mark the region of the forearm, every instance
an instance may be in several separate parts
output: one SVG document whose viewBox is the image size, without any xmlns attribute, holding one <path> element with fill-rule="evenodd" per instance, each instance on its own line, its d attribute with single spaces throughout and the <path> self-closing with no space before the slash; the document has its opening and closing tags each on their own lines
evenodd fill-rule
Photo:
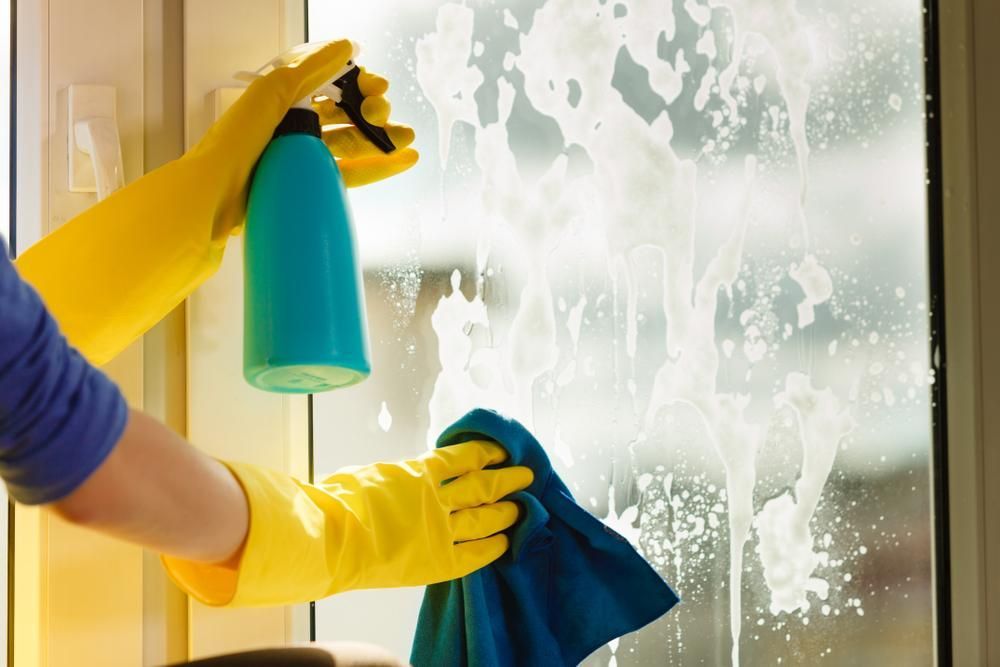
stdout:
<svg viewBox="0 0 1000 667">
<path fill-rule="evenodd" d="M 251 523 L 237 568 L 198 564 L 175 558 L 163 559 L 169 573 L 184 590 L 206 604 L 239 606 L 282 605 L 314 600 L 347 590 L 422 585 L 463 577 L 501 556 L 509 544 L 504 532 L 518 517 L 518 505 L 503 498 L 532 484 L 532 470 L 518 466 L 490 469 L 506 460 L 506 451 L 494 442 L 463 442 L 396 463 L 383 462 L 340 470 L 317 484 L 304 483 L 281 472 L 243 463 L 228 464 L 248 497 Z"/>
<path fill-rule="evenodd" d="M 95 365 L 105 364 L 164 317 L 217 269 L 228 235 L 212 236 L 212 215 L 198 208 L 199 194 L 214 189 L 211 170 L 202 170 L 196 159 L 174 161 L 146 175 L 65 223 L 21 254 L 15 263 L 22 278 L 36 289 L 70 345 Z"/>
<path fill-rule="evenodd" d="M 117 386 L 68 346 L 36 293 L 13 270 L 0 243 L 0 473 L 12 498 L 25 504 L 47 505 L 74 522 L 165 552 L 204 562 L 221 562 L 238 551 L 248 528 L 248 508 L 242 488 L 225 466 L 197 451 L 169 429 L 143 414 L 129 410 Z"/>
<path fill-rule="evenodd" d="M 237 555 L 246 535 L 249 523 L 249 513 L 245 493 L 227 467 L 199 451 L 165 426 L 138 411 L 132 410 L 124 433 L 108 457 L 86 481 L 72 493 L 49 506 L 57 513 L 73 522 L 169 555 L 205 563 L 222 562 Z"/>
</svg>

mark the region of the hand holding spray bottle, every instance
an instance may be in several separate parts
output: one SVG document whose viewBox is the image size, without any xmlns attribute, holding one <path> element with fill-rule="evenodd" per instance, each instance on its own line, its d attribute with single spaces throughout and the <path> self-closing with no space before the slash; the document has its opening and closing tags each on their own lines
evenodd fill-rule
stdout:
<svg viewBox="0 0 1000 667">
<path fill-rule="evenodd" d="M 370 375 L 370 358 L 362 278 L 353 222 L 341 173 L 322 139 L 319 114 L 311 108 L 311 96 L 297 103 L 284 117 L 256 167 L 249 194 L 244 246 L 244 376 L 251 385 L 266 391 L 289 393 L 315 393 L 355 384 Z M 385 129 L 368 123 L 361 113 L 362 94 L 357 83 L 361 70 L 355 63 L 357 46 L 351 59 L 333 80 L 314 94 L 326 96 L 341 108 L 365 137 L 386 154 L 396 150 Z M 303 45 L 265 65 L 254 77 L 292 57 L 310 45 Z"/>
</svg>

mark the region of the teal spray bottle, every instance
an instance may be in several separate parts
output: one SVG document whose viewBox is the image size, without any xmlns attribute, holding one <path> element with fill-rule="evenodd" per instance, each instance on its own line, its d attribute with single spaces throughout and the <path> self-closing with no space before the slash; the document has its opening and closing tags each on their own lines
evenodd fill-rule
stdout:
<svg viewBox="0 0 1000 667">
<path fill-rule="evenodd" d="M 367 378 L 371 369 L 362 277 L 353 222 L 342 177 L 321 136 L 320 120 L 307 98 L 288 111 L 258 162 L 249 193 L 244 244 L 244 376 L 252 386 L 266 391 L 288 393 L 316 393 L 350 385 Z M 326 95 L 342 108 L 362 133 L 385 153 L 395 149 L 384 129 L 365 122 L 360 110 L 363 99 L 357 81 L 360 70 L 352 59 L 337 77 L 316 94 Z"/>
</svg>

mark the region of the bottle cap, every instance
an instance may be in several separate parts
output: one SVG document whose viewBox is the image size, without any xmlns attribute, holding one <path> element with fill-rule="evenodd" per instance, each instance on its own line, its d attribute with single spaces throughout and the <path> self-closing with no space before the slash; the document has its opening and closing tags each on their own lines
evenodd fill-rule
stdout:
<svg viewBox="0 0 1000 667">
<path fill-rule="evenodd" d="M 307 134 L 320 138 L 321 136 L 321 127 L 319 114 L 311 109 L 295 108 L 290 108 L 281 121 L 275 129 L 272 139 L 275 139 L 281 136 L 298 133 Z"/>
</svg>

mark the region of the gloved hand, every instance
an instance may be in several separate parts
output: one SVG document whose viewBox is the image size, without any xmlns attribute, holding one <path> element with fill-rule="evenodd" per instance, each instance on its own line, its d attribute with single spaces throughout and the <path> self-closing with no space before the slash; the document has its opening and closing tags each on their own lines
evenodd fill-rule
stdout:
<svg viewBox="0 0 1000 667">
<path fill-rule="evenodd" d="M 517 504 L 499 499 L 529 486 L 534 476 L 526 467 L 484 469 L 506 460 L 506 452 L 496 443 L 472 441 L 430 451 L 415 459 L 396 463 L 380 463 L 338 471 L 317 485 L 305 484 L 280 473 L 244 464 L 228 464 L 246 492 L 250 507 L 251 525 L 238 568 L 198 564 L 166 556 L 163 561 L 175 580 L 193 596 L 210 605 L 286 604 L 317 599 L 336 593 L 356 589 L 426 585 L 462 577 L 494 561 L 508 549 L 508 538 L 500 533 L 517 521 Z"/>
<path fill-rule="evenodd" d="M 362 113 L 370 123 L 384 127 L 397 150 L 387 155 L 374 145 L 353 125 L 345 112 L 329 99 L 323 98 L 313 103 L 313 108 L 319 113 L 323 131 L 323 139 L 335 157 L 347 187 L 357 187 L 381 180 L 410 168 L 418 159 L 417 151 L 409 148 L 415 138 L 411 127 L 388 122 L 391 107 L 385 97 L 389 84 L 385 78 L 368 72 L 363 67 L 357 83 L 365 99 L 362 104 Z"/>
<path fill-rule="evenodd" d="M 283 116 L 293 104 L 311 94 L 343 68 L 353 51 L 349 40 L 327 44 L 253 82 L 225 114 L 188 153 L 118 191 L 65 224 L 21 255 L 15 263 L 20 273 L 39 292 L 69 342 L 95 364 L 105 363 L 164 317 L 219 267 L 228 236 L 242 227 L 251 172 Z M 398 148 L 392 154 L 375 154 L 351 127 L 329 130 L 323 136 L 341 165 L 346 184 L 354 187 L 402 172 L 417 161 L 417 153 L 408 147 L 414 132 L 405 126 L 389 125 L 386 129 Z M 366 73 L 358 82 L 366 98 L 361 111 L 372 124 L 385 125 L 390 108 L 383 96 L 388 85 L 383 78 Z M 347 120 L 327 103 L 319 111 L 326 122 Z"/>
</svg>

